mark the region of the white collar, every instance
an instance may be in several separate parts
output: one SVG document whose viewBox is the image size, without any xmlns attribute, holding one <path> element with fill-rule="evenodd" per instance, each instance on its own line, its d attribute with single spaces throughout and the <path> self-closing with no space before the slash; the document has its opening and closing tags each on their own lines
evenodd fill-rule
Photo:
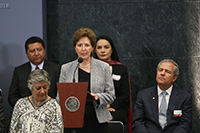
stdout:
<svg viewBox="0 0 200 133">
<path fill-rule="evenodd" d="M 37 65 L 39 68 L 39 69 L 43 69 L 44 64 L 44 60 L 41 64 Z M 35 70 L 36 65 L 35 65 L 30 62 L 31 66 L 31 71 Z"/>
<path fill-rule="evenodd" d="M 166 91 L 169 96 L 171 95 L 171 90 L 172 92 L 173 85 L 171 85 Z M 158 85 L 157 86 L 158 97 L 163 91 L 163 89 L 162 91 Z"/>
</svg>

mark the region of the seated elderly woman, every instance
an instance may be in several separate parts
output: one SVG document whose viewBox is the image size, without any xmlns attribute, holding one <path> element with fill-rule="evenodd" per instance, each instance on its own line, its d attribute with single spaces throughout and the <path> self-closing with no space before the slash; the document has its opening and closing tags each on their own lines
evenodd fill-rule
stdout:
<svg viewBox="0 0 200 133">
<path fill-rule="evenodd" d="M 16 104 L 13 111 L 11 120 L 10 129 L 10 133 L 20 132 L 24 132 L 30 133 L 34 132 L 41 133 L 59 133 L 63 132 L 63 123 L 62 118 L 61 109 L 59 105 L 56 100 L 48 96 L 48 92 L 51 82 L 49 74 L 48 74 L 45 70 L 42 69 L 31 72 L 27 81 L 28 82 L 28 86 L 32 94 L 31 96 L 19 99 Z"/>
</svg>

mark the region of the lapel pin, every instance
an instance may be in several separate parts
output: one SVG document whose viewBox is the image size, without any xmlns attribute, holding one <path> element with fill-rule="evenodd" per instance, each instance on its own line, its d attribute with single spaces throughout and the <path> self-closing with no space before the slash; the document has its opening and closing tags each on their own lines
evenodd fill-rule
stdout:
<svg viewBox="0 0 200 133">
<path fill-rule="evenodd" d="M 155 97 L 152 98 L 155 99 Z"/>
</svg>

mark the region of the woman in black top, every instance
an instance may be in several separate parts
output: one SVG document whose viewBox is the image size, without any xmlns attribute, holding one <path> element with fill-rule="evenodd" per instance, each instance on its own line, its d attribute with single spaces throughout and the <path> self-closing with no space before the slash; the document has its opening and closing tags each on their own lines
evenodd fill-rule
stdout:
<svg viewBox="0 0 200 133">
<path fill-rule="evenodd" d="M 97 42 L 95 50 L 95 54 L 94 57 L 108 63 L 110 65 L 111 73 L 112 71 L 112 76 L 114 83 L 116 98 L 112 104 L 108 104 L 107 106 L 112 115 L 113 119 L 111 119 L 117 121 L 121 121 L 125 124 L 126 123 L 129 105 L 130 85 L 129 80 L 129 76 L 127 71 L 127 67 L 119 62 L 119 59 L 113 42 L 111 38 L 105 35 L 97 37 Z"/>
</svg>

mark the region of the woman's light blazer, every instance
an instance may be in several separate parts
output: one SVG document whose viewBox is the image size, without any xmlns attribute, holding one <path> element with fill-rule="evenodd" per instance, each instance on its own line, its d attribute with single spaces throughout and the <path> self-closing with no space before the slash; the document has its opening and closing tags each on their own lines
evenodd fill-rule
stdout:
<svg viewBox="0 0 200 133">
<path fill-rule="evenodd" d="M 107 108 L 107 104 L 111 104 L 114 100 L 115 99 L 115 95 L 113 81 L 111 75 L 110 68 L 109 70 L 109 65 L 106 63 L 97 59 L 94 59 L 95 58 L 91 57 L 91 62 L 90 89 L 91 93 L 93 93 L 97 94 L 99 98 L 99 102 L 95 101 L 93 102 L 97 118 L 100 124 L 108 121 L 112 119 L 112 117 L 108 109 Z M 78 65 L 78 59 L 77 59 L 73 61 L 62 65 L 61 72 L 59 80 L 59 82 L 72 82 L 73 80 L 74 70 L 75 72 L 75 77 L 75 81 L 78 82 L 78 69 L 75 71 L 76 66 Z"/>
</svg>

